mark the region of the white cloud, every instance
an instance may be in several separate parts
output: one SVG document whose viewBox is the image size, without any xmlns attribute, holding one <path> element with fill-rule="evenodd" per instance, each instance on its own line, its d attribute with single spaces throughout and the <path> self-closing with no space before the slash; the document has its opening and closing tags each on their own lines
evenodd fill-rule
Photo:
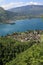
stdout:
<svg viewBox="0 0 43 65">
<path fill-rule="evenodd" d="M 21 2 L 14 2 L 16 3 L 11 2 L 11 3 L 3 5 L 0 6 L 3 7 L 5 9 L 9 9 L 14 7 L 18 7 L 28 5 L 42 5 L 42 3 L 32 2 L 25 2 L 27 3 Z"/>
<path fill-rule="evenodd" d="M 41 5 L 43 3 L 33 2 L 28 3 L 31 5 L 31 4 L 34 5 Z"/>
<path fill-rule="evenodd" d="M 26 3 L 26 5 L 43 5 L 42 3 L 34 2 L 30 2 Z"/>
<path fill-rule="evenodd" d="M 5 9 L 14 8 L 12 7 L 17 7 L 24 6 L 24 3 L 22 2 L 17 2 L 15 3 L 11 2 L 11 3 L 3 5 L 0 6 L 3 7 Z"/>
</svg>

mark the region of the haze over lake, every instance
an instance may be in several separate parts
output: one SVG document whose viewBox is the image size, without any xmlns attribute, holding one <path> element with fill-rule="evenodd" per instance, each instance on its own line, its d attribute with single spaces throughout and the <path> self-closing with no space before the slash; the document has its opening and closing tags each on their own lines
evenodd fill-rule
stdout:
<svg viewBox="0 0 43 65">
<path fill-rule="evenodd" d="M 41 18 L 35 18 L 31 19 L 27 19 L 23 20 L 12 21 L 16 23 L 11 25 L 12 24 L 0 24 L 0 36 L 5 36 L 3 35 L 11 34 L 15 32 L 24 32 L 30 30 L 43 30 L 43 19 Z"/>
</svg>

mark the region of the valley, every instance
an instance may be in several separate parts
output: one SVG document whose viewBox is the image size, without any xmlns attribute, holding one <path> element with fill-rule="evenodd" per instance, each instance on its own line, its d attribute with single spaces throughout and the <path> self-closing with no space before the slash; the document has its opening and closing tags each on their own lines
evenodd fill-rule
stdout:
<svg viewBox="0 0 43 65">
<path fill-rule="evenodd" d="M 5 8 L 0 7 L 0 65 L 43 65 L 43 5 L 42 5 L 28 5 L 24 6 L 13 8 L 6 10 L 3 9 Z M 32 2 L 30 3 L 32 4 Z M 36 2 L 35 4 L 37 4 Z"/>
</svg>

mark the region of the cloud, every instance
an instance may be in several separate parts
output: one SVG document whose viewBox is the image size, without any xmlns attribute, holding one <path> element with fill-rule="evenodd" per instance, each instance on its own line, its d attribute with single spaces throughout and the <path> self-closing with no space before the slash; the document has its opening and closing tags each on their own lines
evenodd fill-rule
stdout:
<svg viewBox="0 0 43 65">
<path fill-rule="evenodd" d="M 28 4 L 33 5 L 42 5 L 42 3 L 36 2 L 31 2 Z"/>
<path fill-rule="evenodd" d="M 27 2 L 26 5 L 43 5 L 42 3 L 36 2 Z"/>
<path fill-rule="evenodd" d="M 22 2 L 17 2 L 15 3 L 11 2 L 11 3 L 3 5 L 0 6 L 3 7 L 5 9 L 14 8 L 12 7 L 17 7 L 24 6 L 24 3 Z"/>
<path fill-rule="evenodd" d="M 34 2 L 25 2 L 27 3 L 21 2 L 14 2 L 16 3 L 12 2 L 11 3 L 3 5 L 0 6 L 3 7 L 5 9 L 9 9 L 14 7 L 18 7 L 28 5 L 42 5 L 42 3 Z"/>
</svg>

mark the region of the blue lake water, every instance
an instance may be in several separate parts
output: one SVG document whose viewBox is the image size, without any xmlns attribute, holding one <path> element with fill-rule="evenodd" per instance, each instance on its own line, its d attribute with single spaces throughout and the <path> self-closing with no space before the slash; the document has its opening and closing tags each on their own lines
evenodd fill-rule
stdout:
<svg viewBox="0 0 43 65">
<path fill-rule="evenodd" d="M 16 32 L 23 32 L 29 30 L 43 30 L 43 19 L 39 18 L 35 18 L 31 19 L 27 19 L 23 20 L 12 21 L 16 23 L 11 25 L 12 24 L 0 24 L 0 36 L 2 36 Z"/>
</svg>

